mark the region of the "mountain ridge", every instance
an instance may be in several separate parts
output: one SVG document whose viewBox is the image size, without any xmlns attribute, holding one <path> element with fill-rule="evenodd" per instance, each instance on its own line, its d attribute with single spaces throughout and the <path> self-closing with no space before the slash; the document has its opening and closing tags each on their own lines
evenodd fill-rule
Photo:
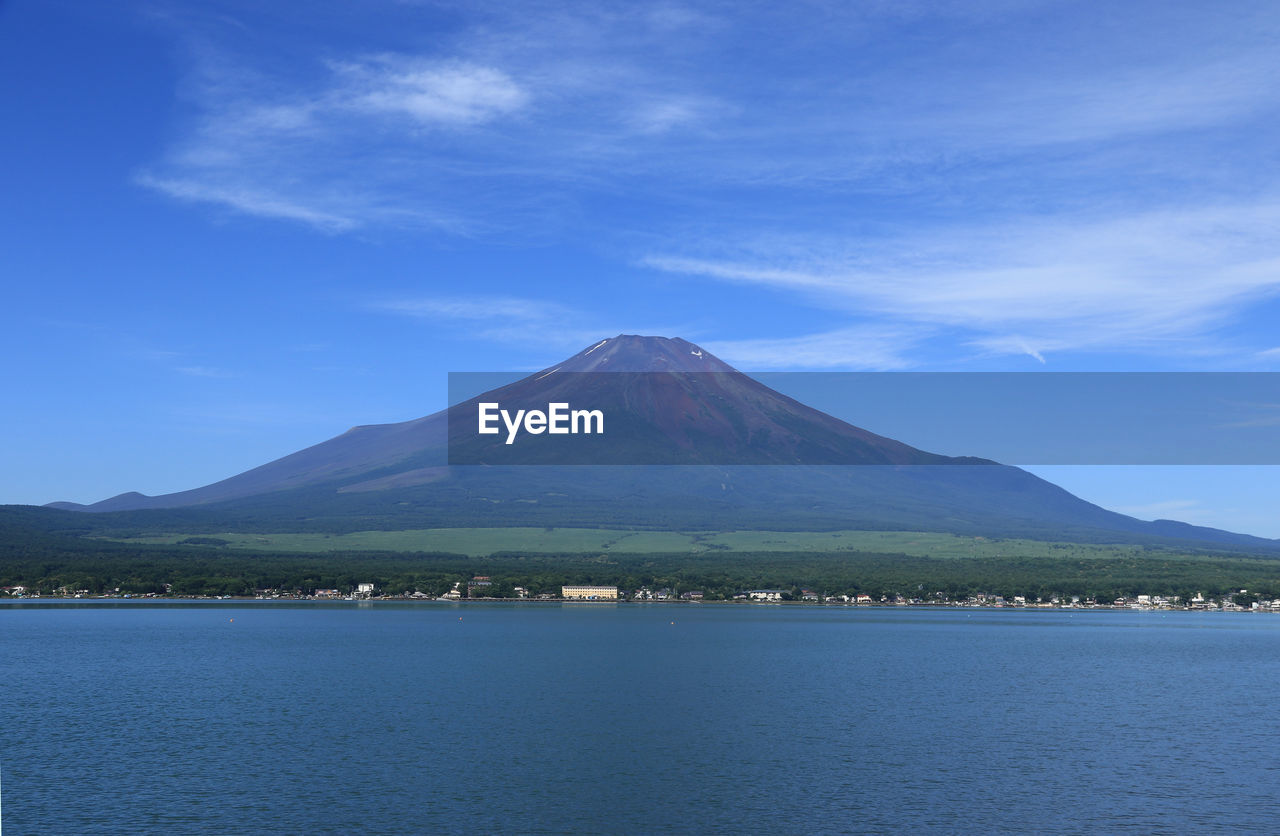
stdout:
<svg viewBox="0 0 1280 836">
<path fill-rule="evenodd" d="M 49 508 L 100 513 L 206 515 L 253 523 L 255 513 L 301 525 L 329 523 L 344 527 L 361 518 L 376 526 L 445 527 L 452 525 L 596 525 L 750 527 L 760 520 L 797 526 L 876 528 L 974 533 L 1008 531 L 1050 540 L 1060 531 L 1087 532 L 1091 538 L 1111 532 L 1127 542 L 1182 540 L 1280 549 L 1280 542 L 1172 521 L 1145 522 L 1102 509 L 1020 469 L 977 458 L 940 456 L 865 430 L 784 396 L 683 339 L 621 335 L 590 345 L 560 363 L 431 415 L 393 424 L 358 425 L 337 436 L 210 485 L 150 498 L 132 491 L 89 505 L 51 502 Z M 451 416 L 475 429 L 473 405 L 482 398 L 546 403 L 549 398 L 612 403 L 629 410 L 635 429 L 598 446 L 599 465 L 559 465 L 531 445 L 526 460 L 491 465 L 483 457 L 496 448 L 478 447 L 480 466 L 448 466 Z M 630 443 L 629 456 L 678 447 L 686 458 L 609 459 Z"/>
</svg>

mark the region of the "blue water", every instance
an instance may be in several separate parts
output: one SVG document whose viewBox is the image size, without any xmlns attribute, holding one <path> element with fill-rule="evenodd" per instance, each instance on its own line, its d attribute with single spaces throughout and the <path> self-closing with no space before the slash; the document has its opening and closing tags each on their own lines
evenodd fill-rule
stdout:
<svg viewBox="0 0 1280 836">
<path fill-rule="evenodd" d="M 1280 616 L 1206 613 L 927 610 L 747 606 L 280 604 L 0 606 L 0 643 L 5 671 L 0 719 L 4 833 L 443 833 L 886 832 L 1205 832 L 1280 828 L 1280 766 L 1274 702 L 1280 689 Z"/>
</svg>

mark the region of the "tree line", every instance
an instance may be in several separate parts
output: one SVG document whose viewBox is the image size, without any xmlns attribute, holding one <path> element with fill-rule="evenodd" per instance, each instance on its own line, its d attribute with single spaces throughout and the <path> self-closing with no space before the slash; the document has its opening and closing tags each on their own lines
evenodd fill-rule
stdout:
<svg viewBox="0 0 1280 836">
<path fill-rule="evenodd" d="M 344 552 L 302 556 L 295 553 L 231 551 L 208 546 L 143 546 L 87 541 L 73 549 L 49 541 L 0 544 L 0 587 L 23 587 L 49 596 L 60 589 L 98 594 L 248 595 L 265 588 L 312 595 L 316 589 L 336 589 L 344 593 L 361 583 L 373 583 L 384 594 L 442 595 L 480 575 L 492 580 L 485 597 L 514 597 L 518 586 L 532 594 L 557 593 L 564 584 L 604 584 L 628 591 L 644 588 L 702 592 L 707 600 L 728 599 L 746 589 L 777 588 L 797 597 L 805 589 L 824 594 L 959 600 L 982 593 L 1033 600 L 1076 596 L 1104 601 L 1141 594 L 1220 597 L 1247 588 L 1251 597 L 1280 598 L 1280 563 L 1264 560 L 1127 556 L 1088 558 L 928 558 L 886 553 L 732 552 L 615 555 L 498 553 L 483 558 L 450 553 Z"/>
</svg>

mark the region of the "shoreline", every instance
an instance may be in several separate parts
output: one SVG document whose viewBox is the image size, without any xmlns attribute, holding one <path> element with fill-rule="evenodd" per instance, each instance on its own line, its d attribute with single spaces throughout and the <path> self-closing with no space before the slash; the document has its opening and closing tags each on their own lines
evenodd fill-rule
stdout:
<svg viewBox="0 0 1280 836">
<path fill-rule="evenodd" d="M 1150 606 L 1103 604 L 999 604 L 959 602 L 869 603 L 795 601 L 744 601 L 740 600 L 684 601 L 619 600 L 587 601 L 561 598 L 541 599 L 467 598 L 457 599 L 399 596 L 356 598 L 319 598 L 312 596 L 278 596 L 274 597 L 240 596 L 103 595 L 99 596 L 31 596 L 0 599 L 0 606 L 18 606 L 36 604 L 90 605 L 97 604 L 162 604 L 169 603 L 218 605 L 251 604 L 267 606 L 282 604 L 389 604 L 508 605 L 641 606 L 704 606 L 781 607 L 815 609 L 896 610 L 974 609 L 985 610 L 1052 611 L 1251 613 L 1280 614 L 1280 610 L 1269 607 L 1247 608 L 1235 606 Z"/>
</svg>

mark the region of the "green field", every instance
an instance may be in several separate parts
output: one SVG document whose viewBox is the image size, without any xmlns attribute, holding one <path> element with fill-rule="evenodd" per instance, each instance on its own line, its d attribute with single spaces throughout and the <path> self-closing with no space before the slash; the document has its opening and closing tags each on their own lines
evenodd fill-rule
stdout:
<svg viewBox="0 0 1280 836">
<path fill-rule="evenodd" d="M 396 531 L 364 531 L 345 534 L 283 533 L 166 534 L 119 539 L 115 542 L 173 545 L 192 539 L 226 541 L 221 548 L 309 553 L 344 551 L 444 552 L 480 557 L 497 553 L 563 554 L 604 553 L 628 554 L 732 552 L 889 553 L 936 558 L 1054 557 L 1059 558 L 1090 558 L 1153 553 L 1150 549 L 1128 545 L 1069 544 L 1017 539 L 992 539 L 935 533 L 862 531 L 806 532 L 755 531 L 701 532 L 671 532 L 604 529 L 514 527 L 510 528 L 457 528 Z M 1173 553 L 1157 550 L 1161 554 L 1170 557 Z"/>
</svg>

